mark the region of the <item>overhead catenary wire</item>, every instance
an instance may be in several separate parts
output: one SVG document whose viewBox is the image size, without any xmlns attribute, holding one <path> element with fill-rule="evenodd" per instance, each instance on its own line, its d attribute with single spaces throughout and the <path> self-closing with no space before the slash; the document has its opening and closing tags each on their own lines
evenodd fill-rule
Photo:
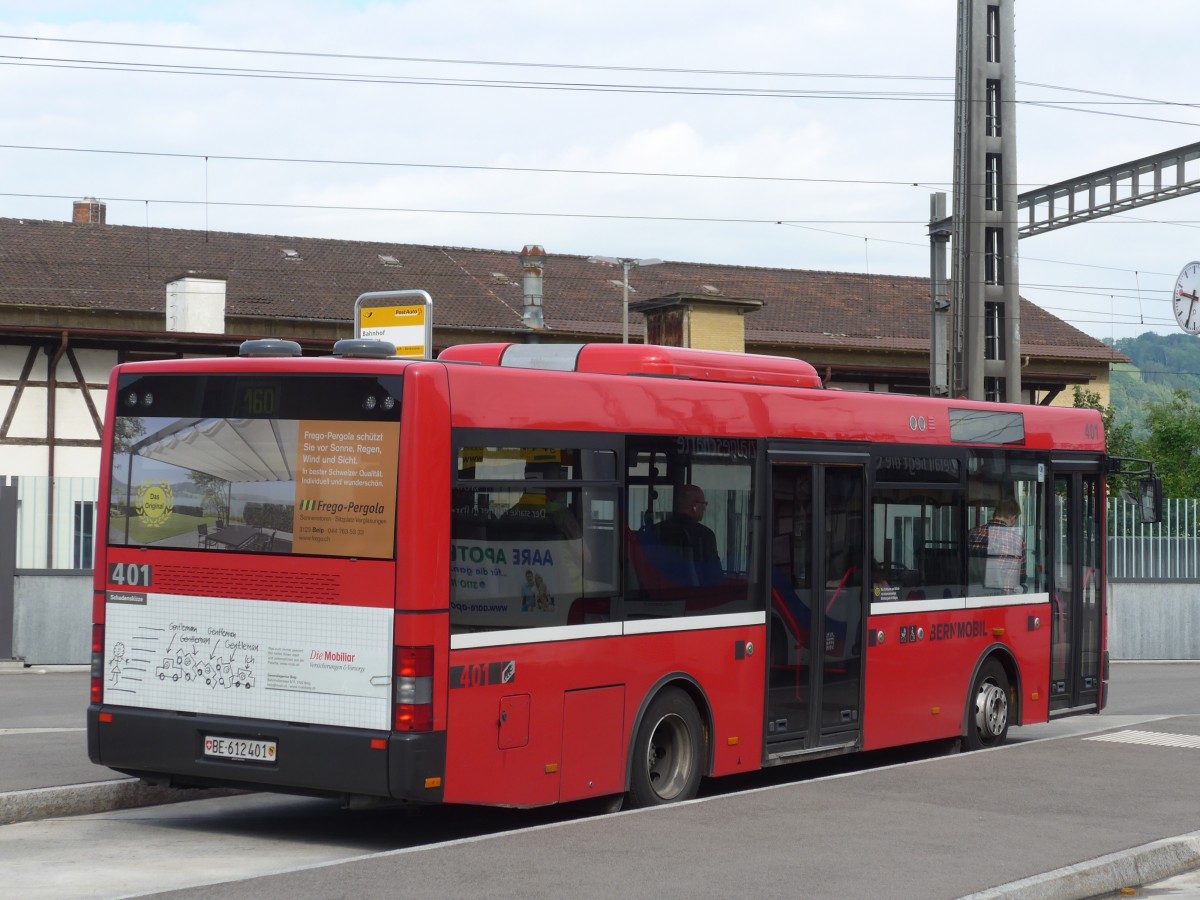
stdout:
<svg viewBox="0 0 1200 900">
<path fill-rule="evenodd" d="M 742 174 L 619 170 L 417 162 L 389 160 L 363 160 L 247 155 L 170 151 L 159 151 L 15 144 L 0 144 L 0 150 L 103 154 L 171 159 L 209 160 L 317 165 L 436 169 L 525 173 L 693 179 L 831 184 L 850 184 L 931 188 L 950 187 L 950 183 L 928 180 L 894 179 L 849 179 L 801 176 L 748 175 Z"/>
<path fill-rule="evenodd" d="M 954 103 L 953 94 L 924 95 L 896 93 L 884 95 L 879 92 L 856 92 L 705 88 L 682 86 L 665 87 L 632 85 L 499 81 L 460 79 L 293 73 L 158 66 L 152 68 L 129 64 L 109 64 L 101 62 L 70 62 L 18 60 L 0 56 L 0 65 L 116 72 L 223 77 L 420 86 L 606 93 L 780 99 L 798 99 L 929 102 Z M 1015 104 L 1052 108 L 1057 110 L 1110 116 L 1157 123 L 1196 126 L 1197 122 L 1131 114 L 1107 110 L 1084 109 L 1051 101 L 1015 100 Z"/>
<path fill-rule="evenodd" d="M 953 82 L 954 75 L 916 75 L 912 74 L 799 72 L 783 70 L 754 70 L 645 66 L 622 66 L 599 64 L 446 58 L 442 57 L 420 57 L 372 54 L 354 54 L 314 51 L 140 42 L 0 34 L 0 40 L 29 41 L 41 43 L 56 43 L 214 53 L 316 58 L 380 62 L 396 62 L 471 66 L 628 72 L 664 74 L 713 75 L 744 77 L 805 78 L 863 80 L 927 81 Z M 1017 85 L 1148 104 L 1197 108 L 1200 104 L 1164 100 L 1090 89 L 1018 80 Z"/>
<path fill-rule="evenodd" d="M 296 57 L 318 57 L 444 65 L 516 66 L 545 69 L 553 68 L 698 76 L 840 79 L 953 82 L 952 76 L 890 75 L 863 73 L 752 72 L 729 69 L 687 69 L 681 68 L 509 62 L 490 60 L 455 60 L 428 58 L 371 56 L 364 54 L 331 54 L 296 51 L 259 50 L 252 48 L 204 47 L 175 44 L 159 44 L 62 39 L 63 43 L 121 46 L 224 53 L 246 53 Z M 254 161 L 250 158 L 217 156 L 210 154 L 185 154 L 205 161 L 205 210 L 210 206 L 257 206 L 268 210 L 285 208 L 344 211 L 516 216 L 612 219 L 758 225 L 770 220 L 748 217 L 692 216 L 650 216 L 579 212 L 560 213 L 544 211 L 527 212 L 498 209 L 467 210 L 321 204 L 260 203 L 210 200 L 208 186 L 208 160 L 222 159 Z M 610 170 L 555 169 L 534 167 L 481 167 L 447 164 L 392 163 L 399 166 L 437 168 L 451 168 L 578 175 L 588 174 L 675 178 L 709 178 L 733 181 L 767 181 L 906 186 L 929 188 L 946 186 L 946 182 L 869 179 L 832 179 L 709 173 L 621 172 Z M 814 91 L 756 88 L 746 95 L 745 88 L 699 87 L 703 93 L 720 95 L 783 96 L 812 97 L 816 99 L 872 99 L 885 100 L 908 99 L 937 100 L 950 98 L 951 94 L 934 91 L 838 91 L 825 88 Z M 126 65 L 147 73 L 229 72 L 253 78 L 260 70 L 264 77 L 295 74 L 302 76 L 328 74 L 338 80 L 356 78 L 361 74 L 373 79 L 379 77 L 369 73 L 314 73 L 234 68 L 181 66 L 177 63 L 147 63 L 90 60 L 86 63 L 104 67 Z M 775 220 L 778 224 L 867 241 L 926 247 L 926 242 L 905 242 L 870 236 L 841 233 L 816 225 L 924 225 L 923 220 L 848 218 L 844 219 L 813 219 Z M 1184 103 L 1032 82 L 1017 82 L 1022 86 L 1105 98 L 1094 105 L 1151 105 L 1195 109 L 1197 104 Z M 508 87 L 587 90 L 593 85 L 577 82 L 456 78 L 452 79 L 426 78 L 415 83 L 434 83 L 444 81 L 451 85 Z M 669 92 L 693 90 L 694 85 L 624 85 L 598 84 L 599 89 L 654 91 L 664 87 Z M 327 161 L 262 157 L 262 162 L 322 162 L 352 165 L 372 165 L 372 161 Z M 1084 100 L 1061 101 L 1039 100 L 1017 101 L 1058 108 L 1070 103 L 1092 103 Z M 176 204 L 201 202 L 139 198 L 135 201 L 146 204 L 148 225 L 150 203 Z M 1042 260 L 1056 264 L 1077 265 L 1128 272 L 1129 268 L 1096 266 L 1057 260 Z M 1199 228 L 1200 223 L 1190 220 L 1156 223 Z M 0 39 L 61 41 L 1 34 Z M 1120 115 L 1128 115 L 1108 110 L 1081 110 L 1076 111 Z M 413 76 L 400 76 L 400 83 L 409 83 Z M 56 64 L 63 61 L 44 58 L 45 62 Z M 1061 293 L 1072 293 L 1072 289 L 1062 289 Z M 68 147 L 73 152 L 89 152 Z M 122 202 L 122 198 L 114 197 L 113 202 Z M 16 149 L 17 145 L 5 145 L 9 149 Z M 1023 254 L 1022 259 L 1037 259 Z M 1157 121 L 1174 122 L 1170 118 Z"/>
<path fill-rule="evenodd" d="M 372 212 L 465 215 L 519 216 L 543 218 L 610 219 L 614 220 L 748 224 L 798 225 L 837 224 L 923 226 L 928 223 L 920 219 L 827 218 L 819 219 L 781 219 L 773 217 L 690 216 L 558 211 L 466 209 L 340 204 L 202 199 L 128 197 L 105 195 L 105 202 L 157 203 L 164 205 L 238 207 L 353 212 Z M 0 197 L 35 199 L 76 200 L 80 194 L 57 194 L 18 192 L 0 192 Z M 1199 220 L 1172 220 L 1161 224 L 1184 224 Z M 865 239 L 864 235 L 846 235 L 858 239 Z M 1101 220 L 1093 224 L 1104 225 L 1105 221 Z"/>
</svg>

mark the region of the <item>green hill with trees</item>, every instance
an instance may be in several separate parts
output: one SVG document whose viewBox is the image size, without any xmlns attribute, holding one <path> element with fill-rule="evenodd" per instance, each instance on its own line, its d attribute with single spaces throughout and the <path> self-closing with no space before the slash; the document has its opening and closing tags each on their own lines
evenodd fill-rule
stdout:
<svg viewBox="0 0 1200 900">
<path fill-rule="evenodd" d="M 1131 363 L 1115 366 L 1112 375 L 1112 406 L 1116 412 L 1116 424 L 1130 423 L 1137 438 L 1147 437 L 1147 417 L 1150 405 L 1160 405 L 1172 402 L 1177 391 L 1182 391 L 1195 403 L 1200 404 L 1200 339 L 1187 334 L 1161 335 L 1146 333 L 1137 337 L 1105 342 L 1131 359 Z"/>
<path fill-rule="evenodd" d="M 1104 407 L 1097 393 L 1076 388 L 1075 405 L 1100 409 L 1104 415 L 1110 454 L 1154 460 L 1157 472 L 1162 476 L 1165 497 L 1200 498 L 1200 339 L 1187 334 L 1161 335 L 1147 333 L 1137 337 L 1106 342 L 1131 359 L 1131 363 L 1113 367 L 1111 405 Z"/>
</svg>

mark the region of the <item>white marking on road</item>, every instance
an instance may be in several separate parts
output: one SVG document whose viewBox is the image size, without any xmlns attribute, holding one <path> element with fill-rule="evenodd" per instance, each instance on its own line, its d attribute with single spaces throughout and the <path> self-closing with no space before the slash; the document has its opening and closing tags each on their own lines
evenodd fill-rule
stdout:
<svg viewBox="0 0 1200 900">
<path fill-rule="evenodd" d="M 1200 735 L 1184 735 L 1169 733 L 1134 730 L 1121 731 L 1087 737 L 1083 740 L 1112 742 L 1165 747 L 1180 747 L 1194 749 L 1200 749 Z"/>
</svg>

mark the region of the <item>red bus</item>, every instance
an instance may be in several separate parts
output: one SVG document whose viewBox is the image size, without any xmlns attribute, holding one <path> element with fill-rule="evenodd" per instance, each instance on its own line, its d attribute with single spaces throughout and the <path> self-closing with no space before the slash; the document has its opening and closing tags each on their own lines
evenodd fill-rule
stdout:
<svg viewBox="0 0 1200 900">
<path fill-rule="evenodd" d="M 376 341 L 341 342 L 331 358 L 302 358 L 292 342 L 248 341 L 241 357 L 120 364 L 111 374 L 101 486 L 109 508 L 98 535 L 88 739 L 91 760 L 155 784 L 225 786 L 395 801 L 533 806 L 605 796 L 644 806 L 693 797 L 701 779 L 818 757 L 943 739 L 982 749 L 1002 743 L 1010 726 L 1103 709 L 1106 698 L 1104 559 L 1106 454 L 1098 412 L 824 390 L 814 368 L 798 360 L 640 345 L 485 344 L 449 348 L 437 360 L 399 361 Z"/>
</svg>

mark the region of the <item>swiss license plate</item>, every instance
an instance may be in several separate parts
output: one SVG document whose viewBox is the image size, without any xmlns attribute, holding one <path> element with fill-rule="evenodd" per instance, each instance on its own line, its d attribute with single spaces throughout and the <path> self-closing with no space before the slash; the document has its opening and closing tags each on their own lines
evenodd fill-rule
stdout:
<svg viewBox="0 0 1200 900">
<path fill-rule="evenodd" d="M 277 761 L 277 745 L 275 741 L 265 740 L 255 740 L 221 736 L 204 736 L 204 756 L 212 758 L 219 758 L 228 760 L 273 763 Z"/>
</svg>

